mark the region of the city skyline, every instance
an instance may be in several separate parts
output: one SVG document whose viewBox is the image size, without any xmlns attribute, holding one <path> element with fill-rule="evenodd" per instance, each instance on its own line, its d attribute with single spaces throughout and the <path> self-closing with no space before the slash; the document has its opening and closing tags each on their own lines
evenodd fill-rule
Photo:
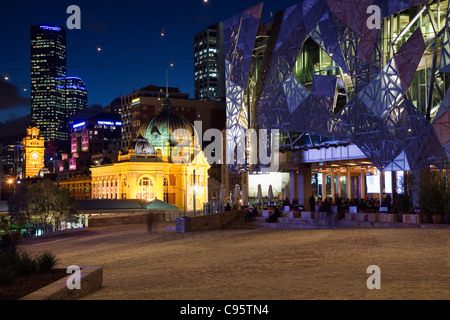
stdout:
<svg viewBox="0 0 450 320">
<path fill-rule="evenodd" d="M 172 1 L 162 3 L 135 1 L 108 3 L 104 1 L 87 2 L 83 0 L 76 3 L 81 9 L 81 30 L 67 30 L 67 74 L 82 78 L 89 93 L 88 105 L 104 107 L 120 95 L 125 95 L 148 85 L 165 85 L 168 69 L 169 85 L 189 94 L 190 98 L 194 98 L 194 35 L 212 24 L 225 19 L 260 2 L 252 1 Z M 65 27 L 69 15 L 65 11 L 72 2 L 51 0 L 38 3 L 27 1 L 23 4 L 1 4 L 0 37 L 7 48 L 0 57 L 0 94 L 4 102 L 0 102 L 0 120 L 3 124 L 0 136 L 10 127 L 6 124 L 13 124 L 13 128 L 17 128 L 26 123 L 30 110 L 30 26 L 34 24 L 45 24 Z M 294 0 L 264 1 L 263 21 L 272 20 L 272 14 L 296 3 Z M 3 80 L 8 71 L 8 81 Z"/>
</svg>

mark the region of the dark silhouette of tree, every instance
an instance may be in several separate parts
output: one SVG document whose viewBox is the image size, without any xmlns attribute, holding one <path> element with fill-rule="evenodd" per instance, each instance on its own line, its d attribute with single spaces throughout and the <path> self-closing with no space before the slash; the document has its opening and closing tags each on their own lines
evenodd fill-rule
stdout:
<svg viewBox="0 0 450 320">
<path fill-rule="evenodd" d="M 23 183 L 18 186 L 13 194 L 8 200 L 8 210 L 10 218 L 11 223 L 17 225 L 22 226 L 26 224 L 31 222 L 31 217 L 30 213 L 28 209 L 28 189 L 26 184 Z"/>
<path fill-rule="evenodd" d="M 41 182 L 21 186 L 11 198 L 8 202 L 9 210 L 12 222 L 19 223 L 22 225 L 28 223 L 39 222 L 42 226 L 53 225 L 58 221 L 75 222 L 78 220 L 76 202 L 68 190 L 58 187 L 52 180 L 42 180 Z"/>
</svg>

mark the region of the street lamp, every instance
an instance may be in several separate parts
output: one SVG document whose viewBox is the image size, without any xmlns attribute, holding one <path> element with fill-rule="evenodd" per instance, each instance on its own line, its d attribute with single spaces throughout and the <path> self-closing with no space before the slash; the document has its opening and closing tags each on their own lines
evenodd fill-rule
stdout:
<svg viewBox="0 0 450 320">
<path fill-rule="evenodd" d="M 196 173 L 194 168 L 193 173 L 193 199 L 194 197 L 193 201 L 194 215 L 196 214 Z"/>
<path fill-rule="evenodd" d="M 16 187 L 14 181 L 15 180 L 10 179 L 9 178 L 8 183 L 13 186 L 14 190 L 14 194 L 16 190 Z"/>
</svg>

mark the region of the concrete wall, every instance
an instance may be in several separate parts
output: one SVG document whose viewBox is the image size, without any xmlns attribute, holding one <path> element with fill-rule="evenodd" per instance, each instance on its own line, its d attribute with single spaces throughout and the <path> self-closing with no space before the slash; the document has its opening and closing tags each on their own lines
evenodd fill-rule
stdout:
<svg viewBox="0 0 450 320">
<path fill-rule="evenodd" d="M 88 227 L 93 228 L 111 226 L 125 225 L 134 224 L 141 224 L 146 223 L 148 213 L 124 213 L 122 214 L 108 214 L 88 217 Z"/>
<path fill-rule="evenodd" d="M 147 224 L 149 215 L 152 216 L 158 216 L 159 218 L 152 219 L 152 221 L 165 221 L 166 215 L 173 214 L 173 211 L 169 210 L 153 210 L 149 211 L 124 213 L 111 214 L 97 215 L 88 217 L 88 227 L 91 228 L 111 226 L 125 225 L 136 224 Z"/>
<path fill-rule="evenodd" d="M 211 214 L 191 217 L 187 217 L 176 219 L 176 231 L 181 233 L 190 232 L 208 231 L 215 230 L 219 230 L 229 224 L 236 219 L 244 219 L 246 212 L 237 210 L 238 211 L 231 211 L 215 214 Z"/>
</svg>

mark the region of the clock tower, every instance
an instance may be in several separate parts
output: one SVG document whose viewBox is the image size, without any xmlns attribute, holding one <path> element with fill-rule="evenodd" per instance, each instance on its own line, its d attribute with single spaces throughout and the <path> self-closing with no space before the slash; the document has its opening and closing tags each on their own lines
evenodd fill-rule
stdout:
<svg viewBox="0 0 450 320">
<path fill-rule="evenodd" d="M 27 128 L 27 134 L 23 141 L 22 145 L 23 163 L 23 171 L 22 178 L 25 179 L 29 177 L 32 178 L 36 177 L 39 172 L 44 166 L 44 152 L 45 148 L 44 143 L 44 137 L 40 137 L 40 129 L 33 125 Z"/>
</svg>

